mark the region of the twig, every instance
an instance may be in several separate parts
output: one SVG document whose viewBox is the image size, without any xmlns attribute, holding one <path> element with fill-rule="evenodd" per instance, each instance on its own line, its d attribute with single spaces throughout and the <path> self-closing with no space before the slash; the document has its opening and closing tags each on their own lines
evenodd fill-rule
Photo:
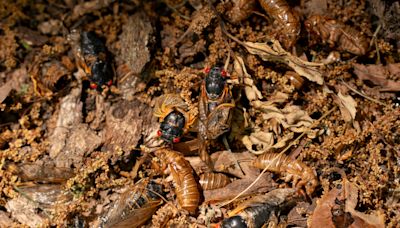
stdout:
<svg viewBox="0 0 400 228">
<path fill-rule="evenodd" d="M 360 92 L 353 88 L 347 83 L 342 79 L 341 78 L 342 83 L 348 88 L 352 91 L 365 98 L 373 102 L 377 103 L 386 107 L 390 107 L 388 105 L 376 99 L 372 98 L 367 95 L 363 94 L 364 93 Z"/>
<path fill-rule="evenodd" d="M 381 28 L 381 24 L 379 24 L 373 35 L 373 37 L 372 37 L 369 45 L 371 48 L 372 44 L 374 44 L 376 51 L 377 57 L 377 61 L 378 63 L 382 62 L 380 60 L 380 54 L 379 49 L 377 43 L 377 36 Z"/>
</svg>

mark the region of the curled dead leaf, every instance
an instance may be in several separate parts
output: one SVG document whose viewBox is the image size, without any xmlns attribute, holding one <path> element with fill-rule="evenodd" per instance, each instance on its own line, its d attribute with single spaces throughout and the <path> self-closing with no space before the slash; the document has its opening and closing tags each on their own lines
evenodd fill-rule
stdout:
<svg viewBox="0 0 400 228">
<path fill-rule="evenodd" d="M 279 109 L 272 104 L 268 104 L 265 102 L 260 101 L 256 101 L 251 104 L 255 104 L 255 106 L 263 112 L 262 116 L 263 120 L 268 121 L 272 121 L 277 122 L 282 125 L 283 129 L 289 129 L 294 132 L 303 132 L 307 130 L 311 125 L 313 123 L 313 119 L 309 116 L 307 112 L 303 111 L 299 106 L 289 105 L 282 109 Z"/>
<path fill-rule="evenodd" d="M 271 132 L 255 131 L 257 132 L 253 132 L 250 136 L 245 136 L 241 139 L 246 148 L 251 152 L 258 155 L 258 154 L 262 154 L 272 148 L 274 142 L 273 135 Z"/>
<path fill-rule="evenodd" d="M 350 182 L 344 177 L 343 183 L 343 187 L 339 188 L 332 188 L 329 192 L 325 192 L 321 198 L 317 202 L 317 206 L 309 220 L 309 225 L 311 228 L 318 227 L 350 227 L 355 228 L 360 227 L 381 228 L 385 227 L 385 218 L 383 213 L 379 210 L 375 211 L 372 213 L 368 214 L 355 210 L 358 202 L 358 189 L 355 184 Z M 342 216 L 347 215 L 343 212 L 348 212 L 351 217 L 344 220 L 334 219 L 333 211 L 342 211 Z M 340 202 L 340 201 L 344 201 L 344 207 Z M 339 220 L 343 223 L 337 224 Z M 351 222 L 351 224 L 347 223 Z"/>
<path fill-rule="evenodd" d="M 316 63 L 305 61 L 291 54 L 283 49 L 277 40 L 272 39 L 267 43 L 261 43 L 245 42 L 245 46 L 248 51 L 252 54 L 258 55 L 265 61 L 274 61 L 281 62 L 287 65 L 292 68 L 300 75 L 307 78 L 307 79 L 316 83 L 322 85 L 324 80 L 323 81 L 322 72 L 320 68 L 325 64 L 320 63 Z"/>
<path fill-rule="evenodd" d="M 353 228 L 361 227 L 382 228 L 386 226 L 384 224 L 385 220 L 384 214 L 378 210 L 370 214 L 363 213 L 356 210 L 355 209 L 357 205 L 358 192 L 358 188 L 355 184 L 350 182 L 346 179 L 344 179 L 344 196 L 346 200 L 345 207 L 345 211 L 350 213 L 354 220 L 353 224 L 349 226 Z"/>
<path fill-rule="evenodd" d="M 262 95 L 261 93 L 255 85 L 253 79 L 252 81 L 252 77 L 248 74 L 242 58 L 239 56 L 235 59 L 234 64 L 234 68 L 237 73 L 238 73 L 239 77 L 243 78 L 245 86 L 244 90 L 247 98 L 250 101 L 258 100 L 262 99 Z"/>
<path fill-rule="evenodd" d="M 339 105 L 340 111 L 344 120 L 348 122 L 349 122 L 355 119 L 356 114 L 356 110 L 357 104 L 355 100 L 349 95 L 344 95 L 339 91 L 337 96 L 335 96 L 335 102 Z"/>
<path fill-rule="evenodd" d="M 275 144 L 274 135 L 272 132 L 269 132 L 258 130 L 254 132 L 248 136 L 244 136 L 242 139 L 242 142 L 249 151 L 255 154 L 259 155 L 264 153 L 271 149 L 276 149 L 284 147 L 287 143 L 288 141 L 292 139 L 294 134 L 290 133 L 280 138 Z"/>
<path fill-rule="evenodd" d="M 373 64 L 369 65 L 358 64 L 354 63 L 353 65 L 354 69 L 354 72 L 360 80 L 369 81 L 378 86 L 380 91 L 400 91 L 400 81 L 389 80 L 388 77 L 391 75 L 400 75 L 400 63 L 390 64 L 386 66 Z"/>
</svg>

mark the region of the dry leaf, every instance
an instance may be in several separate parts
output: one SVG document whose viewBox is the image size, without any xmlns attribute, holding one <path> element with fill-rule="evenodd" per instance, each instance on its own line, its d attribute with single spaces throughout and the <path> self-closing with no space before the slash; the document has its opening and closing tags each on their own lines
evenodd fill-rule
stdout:
<svg viewBox="0 0 400 228">
<path fill-rule="evenodd" d="M 251 162 L 243 162 L 246 161 L 251 161 L 255 159 L 255 157 L 252 153 L 248 152 L 237 153 L 233 153 L 230 151 L 222 151 L 214 153 L 211 155 L 214 166 L 215 171 L 233 175 L 240 178 L 247 178 L 256 176 L 259 174 L 259 170 L 253 166 Z M 244 161 L 240 163 L 240 169 L 235 165 L 237 161 Z"/>
<path fill-rule="evenodd" d="M 249 136 L 245 136 L 242 138 L 242 142 L 249 151 L 255 154 L 262 154 L 272 148 L 272 147 L 274 143 L 273 133 L 269 132 L 264 132 L 259 130 L 259 131 L 254 132 Z"/>
<path fill-rule="evenodd" d="M 267 104 L 266 102 L 256 101 L 251 104 L 255 104 L 255 108 L 261 109 L 263 113 L 262 116 L 264 120 L 269 121 L 273 120 L 281 124 L 284 129 L 289 129 L 294 132 L 303 132 L 307 130 L 309 126 L 313 123 L 313 119 L 309 116 L 307 112 L 303 111 L 299 106 L 291 105 L 286 106 L 285 108 L 281 110 L 271 104 Z"/>
<path fill-rule="evenodd" d="M 400 91 L 400 81 L 394 81 L 388 79 L 389 75 L 396 75 L 400 74 L 400 63 L 390 64 L 386 66 L 380 65 L 366 65 L 353 63 L 354 72 L 358 77 L 359 79 L 365 81 L 369 81 L 378 86 L 380 86 L 379 91 Z"/>
<path fill-rule="evenodd" d="M 0 103 L 2 103 L 13 89 L 17 91 L 21 90 L 23 83 L 27 80 L 28 76 L 26 69 L 24 67 L 20 67 L 22 68 L 17 69 L 10 73 L 3 76 L 8 79 L 6 83 L 3 84 L 0 88 Z"/>
<path fill-rule="evenodd" d="M 334 101 L 337 103 L 338 103 L 342 116 L 345 121 L 349 122 L 355 119 L 356 114 L 356 110 L 357 104 L 355 100 L 349 95 L 346 96 L 344 95 L 339 91 L 337 97 L 339 99 Z"/>
<path fill-rule="evenodd" d="M 269 126 L 269 129 L 257 130 L 250 135 L 242 137 L 242 142 L 251 153 L 258 154 L 262 154 L 271 149 L 276 149 L 284 147 L 287 143 L 287 142 L 293 138 L 293 132 L 300 133 L 310 130 L 309 129 L 314 120 L 303 110 L 299 106 L 289 105 L 282 109 L 275 107 L 276 103 L 284 103 L 288 98 L 287 94 L 282 93 L 278 93 L 268 101 L 254 100 L 251 102 L 251 106 L 258 111 L 261 111 L 260 116 L 265 126 Z M 292 131 L 279 138 L 282 131 L 281 128 L 288 129 Z M 310 138 L 315 138 L 315 131 L 309 131 L 308 136 Z M 275 143 L 275 138 L 279 139 Z"/>
<path fill-rule="evenodd" d="M 291 132 L 290 133 L 285 135 L 279 139 L 277 143 L 273 145 L 273 148 L 279 149 L 277 148 L 282 148 L 287 145 L 288 141 L 292 139 L 293 139 L 294 134 L 295 133 Z"/>
<path fill-rule="evenodd" d="M 252 54 L 258 55 L 265 61 L 276 61 L 284 63 L 295 70 L 298 74 L 318 84 L 322 85 L 324 80 L 323 81 L 322 73 L 320 67 L 325 64 L 320 63 L 316 63 L 305 61 L 297 57 L 292 55 L 284 50 L 281 46 L 278 41 L 271 39 L 270 43 L 259 43 L 245 42 L 245 46 L 248 51 Z"/>
<path fill-rule="evenodd" d="M 345 211 L 350 213 L 355 221 L 350 226 L 350 227 L 355 228 L 367 227 L 374 228 L 381 228 L 385 227 L 385 218 L 383 214 L 379 211 L 375 211 L 375 213 L 369 214 L 363 213 L 355 210 L 356 205 L 357 207 L 358 190 L 356 185 L 350 182 L 345 179 L 344 181 L 345 183 L 344 187 L 345 191 L 344 192 L 346 201 L 345 206 Z"/>
<path fill-rule="evenodd" d="M 347 179 L 343 179 L 343 187 L 340 189 L 336 188 L 332 189 L 328 192 L 324 193 L 322 197 L 317 201 L 317 206 L 314 211 L 313 215 L 310 217 L 310 221 L 309 223 L 311 228 L 322 227 L 336 227 L 333 221 L 333 217 L 332 210 L 335 208 L 341 208 L 339 201 L 345 201 L 344 211 L 350 213 L 353 219 L 352 224 L 348 227 L 357 228 L 365 227 L 372 228 L 381 228 L 385 227 L 385 217 L 381 211 L 375 211 L 374 213 L 370 214 L 363 213 L 355 210 L 358 202 L 358 190 L 356 184 L 350 183 Z"/>
<path fill-rule="evenodd" d="M 246 69 L 242 58 L 238 56 L 235 60 L 234 63 L 234 68 L 240 77 L 244 79 L 245 88 L 244 88 L 246 96 L 249 101 L 259 100 L 263 98 L 261 93 L 255 85 L 253 81 L 251 76 L 248 74 Z"/>
<path fill-rule="evenodd" d="M 294 135 L 292 132 L 286 135 L 279 139 L 277 143 L 274 142 L 274 137 L 272 132 L 267 132 L 259 130 L 256 130 L 256 131 L 250 134 L 249 136 L 245 136 L 242 138 L 242 142 L 249 151 L 257 155 L 262 154 L 266 152 L 271 149 L 276 149 L 284 147 L 287 143 L 288 141 L 292 139 Z"/>
<path fill-rule="evenodd" d="M 338 195 L 340 194 L 341 190 L 335 188 L 327 192 L 325 192 L 321 198 L 317 200 L 317 206 L 314 211 L 312 215 L 309 219 L 311 220 L 310 227 L 311 228 L 318 228 L 322 227 L 327 228 L 335 228 L 335 226 L 332 220 L 332 215 L 331 210 L 334 205 L 335 205 L 335 201 Z"/>
<path fill-rule="evenodd" d="M 256 158 L 255 155 L 247 151 L 239 153 L 234 153 L 236 159 L 240 161 L 240 165 L 241 171 L 236 166 L 236 161 L 232 161 L 231 156 L 233 152 L 227 151 L 219 151 L 211 154 L 211 158 L 213 162 L 215 170 L 214 171 L 223 173 L 228 174 L 242 178 L 250 178 L 254 179 L 259 175 L 260 171 L 259 169 L 254 167 L 251 162 Z M 209 171 L 208 166 L 197 156 L 193 157 L 185 157 L 185 159 L 189 161 L 192 167 L 198 175 Z M 240 173 L 240 175 L 236 174 Z"/>
<path fill-rule="evenodd" d="M 298 106 L 290 105 L 292 106 L 286 106 L 282 111 L 285 115 L 285 117 L 286 121 L 282 123 L 283 127 L 285 128 L 289 128 L 291 131 L 296 132 L 303 132 L 307 130 L 311 125 L 313 123 L 313 119 L 308 115 L 308 113 L 303 110 Z"/>
</svg>

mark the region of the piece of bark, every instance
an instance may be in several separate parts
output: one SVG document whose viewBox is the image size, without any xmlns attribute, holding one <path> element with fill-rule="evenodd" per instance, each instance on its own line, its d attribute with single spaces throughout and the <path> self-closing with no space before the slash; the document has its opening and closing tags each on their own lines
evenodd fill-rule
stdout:
<svg viewBox="0 0 400 228">
<path fill-rule="evenodd" d="M 106 115 L 106 125 L 104 131 L 105 139 L 105 143 L 108 148 L 112 148 L 118 146 L 123 150 L 128 152 L 132 149 L 136 147 L 138 143 L 142 136 L 142 132 L 146 130 L 150 125 L 153 119 L 152 110 L 150 106 L 137 100 L 132 101 L 122 101 L 113 105 L 113 106 Z"/>
<path fill-rule="evenodd" d="M 96 131 L 89 129 L 87 124 L 82 123 L 83 116 L 82 115 L 81 88 L 78 87 L 71 90 L 71 93 L 61 100 L 60 108 L 56 117 L 56 125 L 54 129 L 49 129 L 50 135 L 49 140 L 50 144 L 49 151 L 50 158 L 52 158 L 57 168 L 58 167 L 70 167 L 73 163 L 75 167 L 80 167 L 83 157 L 98 147 L 102 144 L 102 138 Z"/>
<path fill-rule="evenodd" d="M 20 196 L 19 197 L 9 200 L 5 206 L 8 212 L 10 212 L 12 217 L 13 218 L 19 222 L 30 227 L 45 227 L 48 222 L 47 218 L 37 213 L 37 209 L 33 202 L 28 200 L 27 198 Z"/>
<path fill-rule="evenodd" d="M 139 11 L 130 17 L 127 22 L 123 27 L 123 30 L 120 36 L 121 55 L 116 57 L 122 62 L 127 63 L 128 66 L 133 74 L 137 75 L 141 73 L 145 65 L 150 61 L 151 53 L 151 49 L 153 44 L 155 40 L 153 33 L 154 32 L 150 18 L 143 11 Z"/>
<path fill-rule="evenodd" d="M 54 158 L 62 151 L 66 144 L 67 136 L 70 130 L 75 127 L 82 122 L 82 102 L 80 101 L 81 93 L 81 88 L 78 87 L 71 90 L 71 93 L 62 99 L 60 104 L 60 108 L 57 116 L 56 125 L 54 129 L 49 129 L 50 133 L 49 139 L 50 143 L 49 154 L 51 158 Z"/>
<path fill-rule="evenodd" d="M 5 211 L 0 211 L 0 227 L 11 227 L 13 223 L 13 220 L 9 217 L 8 213 L 4 212 Z"/>
<path fill-rule="evenodd" d="M 66 140 L 66 144 L 61 153 L 59 153 L 55 160 L 56 167 L 69 167 L 73 164 L 76 167 L 81 167 L 82 165 L 83 158 L 102 144 L 102 137 L 94 131 L 90 129 L 87 124 L 78 124 L 75 128 L 70 131 L 68 136 Z"/>
</svg>

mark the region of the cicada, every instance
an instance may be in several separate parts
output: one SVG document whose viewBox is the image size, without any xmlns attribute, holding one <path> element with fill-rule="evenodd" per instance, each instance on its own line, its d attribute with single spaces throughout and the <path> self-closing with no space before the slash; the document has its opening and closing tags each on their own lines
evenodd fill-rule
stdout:
<svg viewBox="0 0 400 228">
<path fill-rule="evenodd" d="M 82 32 L 80 35 L 80 46 L 76 54 L 77 64 L 85 73 L 90 82 L 90 88 L 95 89 L 101 90 L 102 86 L 111 86 L 113 82 L 114 74 L 115 74 L 110 53 L 101 39 L 93 32 Z"/>
<path fill-rule="evenodd" d="M 213 140 L 230 130 L 232 115 L 232 109 L 236 106 L 230 89 L 226 81 L 227 77 L 227 72 L 222 68 L 218 67 L 214 67 L 211 69 L 205 69 L 207 75 L 201 86 L 201 92 L 199 102 L 199 118 L 198 125 L 199 149 L 199 156 L 212 170 L 213 168 L 212 162 L 207 150 L 210 140 Z"/>
<path fill-rule="evenodd" d="M 175 188 L 175 192 L 177 196 L 178 202 L 181 207 L 191 213 L 195 213 L 199 204 L 200 200 L 200 193 L 198 188 L 198 184 L 194 177 L 194 172 L 189 162 L 185 159 L 183 155 L 178 152 L 172 150 L 167 148 L 162 148 L 155 152 L 156 155 L 160 160 L 163 166 L 163 171 L 171 174 L 174 184 Z"/>
<path fill-rule="evenodd" d="M 134 185 L 128 188 L 124 191 L 106 214 L 102 216 L 103 227 L 138 227 L 142 225 L 147 221 L 148 221 L 163 202 L 160 196 L 162 196 L 162 186 L 148 179 L 142 179 Z"/>
<path fill-rule="evenodd" d="M 305 26 L 309 33 L 316 36 L 324 43 L 328 43 L 332 47 L 336 46 L 339 51 L 346 51 L 352 53 L 356 55 L 365 55 L 368 49 L 369 43 L 368 39 L 360 32 L 355 29 L 336 20 L 329 18 L 325 16 L 318 15 L 314 15 L 305 20 Z"/>
<path fill-rule="evenodd" d="M 185 102 L 178 95 L 174 94 L 167 94 L 158 98 L 154 109 L 154 116 L 158 117 L 160 123 L 160 128 L 157 133 L 163 140 L 169 143 L 178 143 L 183 135 L 188 132 L 189 129 L 195 120 L 195 117 L 188 112 L 188 108 Z"/>
<path fill-rule="evenodd" d="M 259 228 L 270 221 L 273 216 L 278 214 L 283 211 L 288 211 L 295 206 L 297 202 L 300 198 L 296 193 L 294 189 L 277 189 L 272 191 L 271 191 L 264 195 L 256 196 L 246 201 L 239 205 L 232 211 L 228 214 L 230 217 L 223 220 L 221 224 L 217 227 L 226 228 L 240 228 L 244 227 L 255 228 Z"/>
<path fill-rule="evenodd" d="M 318 180 L 313 169 L 309 167 L 301 161 L 295 160 L 284 154 L 272 153 L 265 153 L 255 159 L 253 165 L 258 168 L 263 169 L 267 168 L 268 171 L 285 174 L 285 181 L 293 180 L 293 186 L 300 189 L 300 188 L 304 187 L 308 196 L 311 196 L 315 189 L 318 184 Z"/>
</svg>

